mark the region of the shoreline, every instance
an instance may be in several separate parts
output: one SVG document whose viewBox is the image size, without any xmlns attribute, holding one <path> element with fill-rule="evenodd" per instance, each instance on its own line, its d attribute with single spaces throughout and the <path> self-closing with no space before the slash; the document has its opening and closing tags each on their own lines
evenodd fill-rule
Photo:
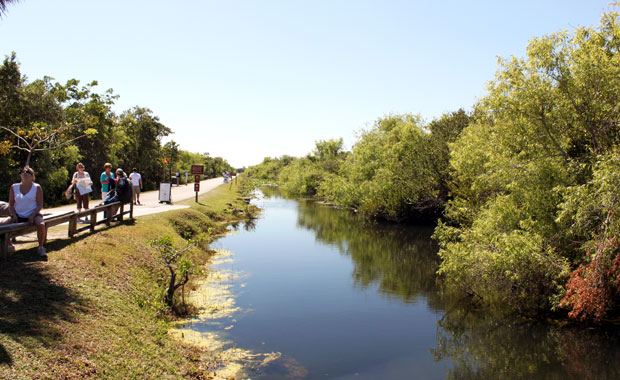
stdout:
<svg viewBox="0 0 620 380">
<path fill-rule="evenodd" d="M 23 379 L 124 379 L 128 378 L 163 379 L 208 378 L 220 358 L 212 352 L 178 342 L 170 330 L 177 318 L 162 302 L 162 290 L 168 274 L 148 244 L 149 239 L 169 235 L 178 247 L 182 244 L 182 232 L 212 231 L 206 241 L 188 251 L 189 258 L 198 266 L 207 263 L 212 253 L 207 245 L 226 230 L 226 226 L 252 216 L 253 210 L 239 199 L 240 185 L 222 184 L 212 191 L 199 197 L 199 205 L 192 199 L 177 203 L 192 205 L 184 209 L 149 215 L 89 234 L 50 241 L 48 262 L 34 261 L 31 249 L 22 249 L 3 262 L 0 271 L 2 277 L 0 301 L 0 378 Z"/>
</svg>

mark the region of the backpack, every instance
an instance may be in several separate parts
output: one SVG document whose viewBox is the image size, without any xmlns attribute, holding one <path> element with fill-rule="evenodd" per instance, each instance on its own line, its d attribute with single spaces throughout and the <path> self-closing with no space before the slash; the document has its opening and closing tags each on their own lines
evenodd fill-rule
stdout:
<svg viewBox="0 0 620 380">
<path fill-rule="evenodd" d="M 112 176 L 107 176 L 106 179 L 108 182 L 108 191 L 111 191 L 115 189 L 116 185 L 116 180 L 111 177 Z"/>
<path fill-rule="evenodd" d="M 132 201 L 132 191 L 130 182 L 127 177 L 119 177 L 116 186 L 116 193 L 120 202 L 124 203 L 128 203 Z"/>
</svg>

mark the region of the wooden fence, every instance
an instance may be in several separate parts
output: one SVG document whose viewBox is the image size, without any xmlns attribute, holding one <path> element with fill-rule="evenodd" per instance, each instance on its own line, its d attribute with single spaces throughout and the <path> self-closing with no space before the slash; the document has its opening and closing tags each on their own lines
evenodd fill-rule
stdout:
<svg viewBox="0 0 620 380">
<path fill-rule="evenodd" d="M 93 208 L 79 212 L 69 212 L 44 218 L 46 229 L 53 226 L 68 222 L 68 236 L 71 237 L 80 232 L 88 230 L 94 233 L 96 225 L 105 224 L 110 227 L 112 221 L 122 221 L 125 215 L 129 215 L 129 218 L 133 218 L 133 203 L 129 201 L 129 210 L 125 211 L 125 205 L 120 202 L 116 202 L 110 204 L 97 206 Z M 0 226 L 0 259 L 5 259 L 8 254 L 8 246 L 11 236 L 20 236 L 31 232 L 36 231 L 36 226 L 30 225 L 26 222 L 21 223 L 16 223 Z M 89 217 L 88 225 L 78 228 L 78 219 L 84 217 Z M 98 214 L 103 213 L 102 218 L 98 220 Z"/>
</svg>

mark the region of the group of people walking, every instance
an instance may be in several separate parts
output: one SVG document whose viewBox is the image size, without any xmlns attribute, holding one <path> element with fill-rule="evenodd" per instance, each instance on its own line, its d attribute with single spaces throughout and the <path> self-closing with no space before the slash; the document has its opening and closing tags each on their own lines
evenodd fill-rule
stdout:
<svg viewBox="0 0 620 380">
<path fill-rule="evenodd" d="M 26 165 L 20 172 L 21 182 L 11 185 L 9 192 L 9 202 L 3 207 L 6 217 L 0 219 L 0 225 L 14 223 L 27 222 L 32 225 L 36 226 L 38 244 L 37 253 L 41 256 L 46 256 L 44 245 L 46 238 L 46 230 L 44 220 L 40 212 L 43 206 L 43 191 L 41 186 L 34 182 L 35 178 L 34 170 Z M 143 186 L 142 179 L 136 168 L 133 168 L 132 172 L 128 177 L 120 167 L 112 174 L 112 164 L 106 163 L 100 176 L 102 199 L 103 205 L 119 201 L 126 203 L 140 204 L 140 192 Z M 92 191 L 93 183 L 89 174 L 82 163 L 78 163 L 70 185 L 66 192 L 67 198 L 75 197 L 78 212 L 89 209 L 89 198 Z M 8 251 L 15 251 L 14 246 L 9 241 Z M 87 219 L 79 221 L 88 223 Z"/>
</svg>

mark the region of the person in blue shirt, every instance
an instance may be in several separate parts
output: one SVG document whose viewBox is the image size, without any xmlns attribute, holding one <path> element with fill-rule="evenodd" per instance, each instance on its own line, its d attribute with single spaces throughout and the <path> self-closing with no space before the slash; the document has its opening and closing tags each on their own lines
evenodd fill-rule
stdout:
<svg viewBox="0 0 620 380">
<path fill-rule="evenodd" d="M 100 179 L 101 185 L 102 199 L 106 199 L 105 198 L 108 192 L 115 188 L 114 175 L 111 171 L 112 167 L 112 163 L 104 163 L 104 172 L 101 173 Z"/>
</svg>

